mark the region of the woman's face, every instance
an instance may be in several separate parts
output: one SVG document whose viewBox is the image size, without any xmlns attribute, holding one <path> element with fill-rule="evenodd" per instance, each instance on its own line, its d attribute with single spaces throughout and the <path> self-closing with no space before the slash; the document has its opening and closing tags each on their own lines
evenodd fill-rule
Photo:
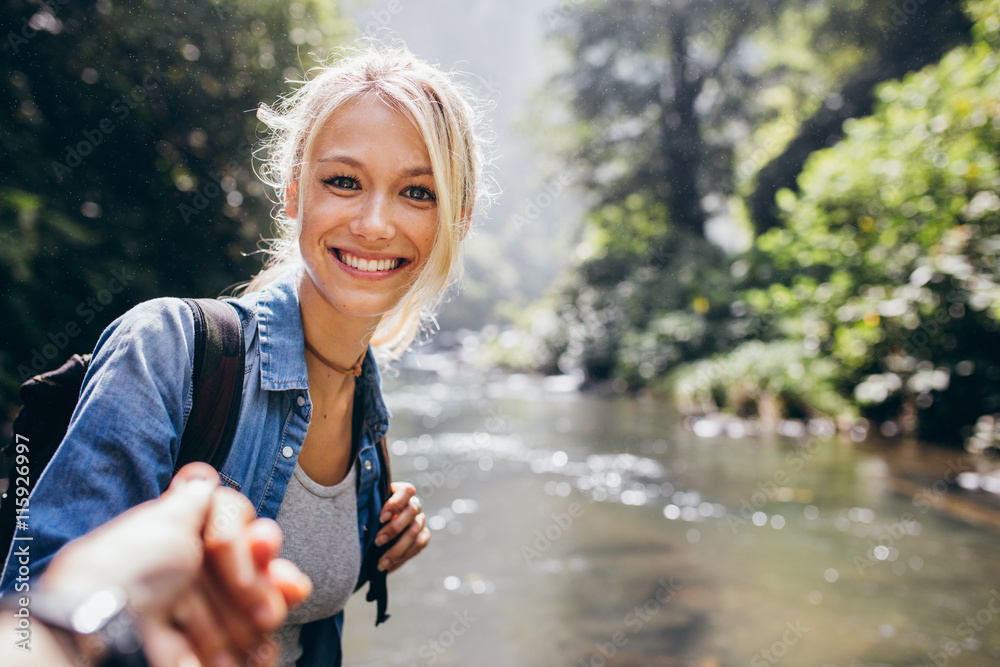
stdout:
<svg viewBox="0 0 1000 667">
<path fill-rule="evenodd" d="M 363 99 L 351 103 L 333 116 L 318 136 L 313 162 L 300 179 L 304 200 L 299 243 L 308 278 L 306 288 L 314 288 L 329 304 L 346 315 L 377 318 L 393 308 L 416 279 L 433 246 L 438 223 L 438 210 L 430 158 L 419 132 L 407 118 L 378 99 Z M 298 202 L 291 197 L 288 214 L 292 217 Z"/>
</svg>

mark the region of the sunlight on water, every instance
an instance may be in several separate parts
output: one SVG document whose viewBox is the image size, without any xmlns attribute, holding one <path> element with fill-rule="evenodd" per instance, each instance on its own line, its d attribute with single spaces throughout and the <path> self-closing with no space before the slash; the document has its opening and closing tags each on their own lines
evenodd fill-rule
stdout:
<svg viewBox="0 0 1000 667">
<path fill-rule="evenodd" d="M 994 665 L 1000 661 L 1000 536 L 950 519 L 935 511 L 935 481 L 945 474 L 949 454 L 929 459 L 918 494 L 893 494 L 894 473 L 887 461 L 894 451 L 834 437 L 823 424 L 785 425 L 781 436 L 762 436 L 753 424 L 682 420 L 654 402 L 576 394 L 570 384 L 515 376 L 490 378 L 466 375 L 442 362 L 445 373 L 404 371 L 405 380 L 387 380 L 387 399 L 394 416 L 391 439 L 395 478 L 416 484 L 433 537 L 427 551 L 390 578 L 390 622 L 376 631 L 372 612 L 359 596 L 349 604 L 345 644 L 350 665 L 774 665 Z"/>
</svg>

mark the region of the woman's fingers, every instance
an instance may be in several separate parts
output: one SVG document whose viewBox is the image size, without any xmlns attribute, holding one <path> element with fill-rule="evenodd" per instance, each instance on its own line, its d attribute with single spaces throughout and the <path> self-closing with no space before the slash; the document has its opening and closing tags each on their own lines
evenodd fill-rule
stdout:
<svg viewBox="0 0 1000 667">
<path fill-rule="evenodd" d="M 393 494 L 384 505 L 380 514 L 380 521 L 384 523 L 388 522 L 392 517 L 404 510 L 414 496 L 416 491 L 412 484 L 406 483 L 392 483 Z"/>
<path fill-rule="evenodd" d="M 174 625 L 185 634 L 204 667 L 235 667 L 240 654 L 231 646 L 222 625 L 206 597 L 204 589 L 200 584 L 189 589 L 175 602 L 172 612 Z"/>
<path fill-rule="evenodd" d="M 312 592 L 312 581 L 294 565 L 291 561 L 278 558 L 270 562 L 268 570 L 268 576 L 270 583 L 280 591 L 288 607 L 294 607 L 308 599 Z"/>
<path fill-rule="evenodd" d="M 275 555 L 280 548 L 280 538 L 266 522 L 250 525 L 254 520 L 253 507 L 245 497 L 232 490 L 221 488 L 217 491 L 205 532 L 205 559 L 210 572 L 216 576 L 219 589 L 225 592 L 226 604 L 239 610 L 245 617 L 253 619 L 259 630 L 270 631 L 279 626 L 287 610 L 280 593 L 266 584 L 265 570 L 266 566 L 265 557 Z"/>
<path fill-rule="evenodd" d="M 222 628 L 233 651 L 240 656 L 260 643 L 264 638 L 265 631 L 260 628 L 258 622 L 240 606 L 233 604 L 229 596 L 228 591 L 224 590 L 214 578 L 208 577 L 204 588 L 206 596 L 219 624 Z M 279 601 L 284 612 L 284 601 Z M 280 594 L 275 591 L 274 596 L 281 598 Z"/>
<path fill-rule="evenodd" d="M 415 496 L 415 488 L 409 483 L 393 483 L 393 496 L 384 505 L 380 518 L 384 524 L 375 539 L 375 544 L 379 546 L 390 543 L 395 538 L 395 543 L 381 558 L 378 566 L 380 570 L 393 571 L 422 550 L 429 543 L 430 533 L 425 526 L 426 517 L 421 511 L 419 501 Z"/>
<path fill-rule="evenodd" d="M 375 542 L 376 546 L 380 546 L 386 544 L 405 531 L 421 513 L 420 508 L 412 503 L 409 503 L 397 514 L 392 519 L 389 523 L 385 524 L 377 534 Z"/>
<path fill-rule="evenodd" d="M 279 626 L 286 617 L 289 604 L 298 603 L 311 591 L 311 583 L 292 563 L 278 559 L 282 541 L 280 528 L 273 520 L 256 518 L 252 505 L 245 497 L 231 489 L 220 487 L 215 491 L 204 529 L 205 565 L 200 582 L 199 598 L 189 602 L 192 608 L 187 613 L 200 620 L 208 612 L 214 617 L 209 631 L 218 637 L 212 644 L 206 634 L 206 624 L 181 624 L 183 631 L 192 633 L 192 642 L 199 646 L 199 656 L 205 657 L 205 651 L 216 651 L 210 658 L 221 661 L 220 643 L 235 661 L 228 664 L 241 664 L 251 658 L 251 664 L 266 667 L 277 659 L 277 650 L 264 634 Z"/>
<path fill-rule="evenodd" d="M 390 572 L 394 571 L 425 548 L 430 538 L 430 532 L 425 524 L 426 516 L 420 512 L 401 535 L 397 541 L 382 557 L 379 562 L 379 569 Z"/>
<path fill-rule="evenodd" d="M 247 528 L 247 533 L 253 560 L 258 571 L 265 571 L 272 560 L 279 557 L 283 540 L 282 532 L 279 526 L 273 519 L 259 518 L 252 521 Z"/>
<path fill-rule="evenodd" d="M 202 667 L 203 663 L 199 658 L 194 647 L 182 631 L 159 619 L 153 621 L 147 620 L 142 623 L 143 650 L 150 667 Z"/>
<path fill-rule="evenodd" d="M 204 538 L 206 557 L 216 570 L 221 582 L 236 594 L 253 584 L 255 565 L 244 530 L 255 516 L 252 505 L 244 496 L 230 489 L 220 488 L 215 493 L 203 534 Z"/>
</svg>

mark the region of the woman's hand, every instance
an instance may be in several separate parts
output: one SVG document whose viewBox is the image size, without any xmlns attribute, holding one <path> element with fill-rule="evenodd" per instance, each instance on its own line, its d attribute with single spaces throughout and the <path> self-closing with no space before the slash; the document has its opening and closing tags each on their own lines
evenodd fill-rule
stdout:
<svg viewBox="0 0 1000 667">
<path fill-rule="evenodd" d="M 425 526 L 426 518 L 420 509 L 419 501 L 415 497 L 416 490 L 411 483 L 392 483 L 393 494 L 383 507 L 379 520 L 384 524 L 376 537 L 375 544 L 380 546 L 389 542 L 398 535 L 399 539 L 383 556 L 378 563 L 379 570 L 393 572 L 425 548 L 430 538 L 430 530 Z"/>
</svg>

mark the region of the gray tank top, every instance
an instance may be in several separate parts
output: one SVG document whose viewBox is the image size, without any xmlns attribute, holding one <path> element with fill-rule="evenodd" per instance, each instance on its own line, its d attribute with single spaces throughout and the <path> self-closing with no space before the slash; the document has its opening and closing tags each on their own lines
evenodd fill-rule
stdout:
<svg viewBox="0 0 1000 667">
<path fill-rule="evenodd" d="M 334 615 L 342 610 L 355 588 L 361 568 L 361 550 L 358 528 L 355 466 L 351 467 L 343 480 L 334 486 L 324 486 L 312 481 L 297 463 L 276 519 L 284 534 L 281 556 L 291 561 L 312 580 L 313 593 L 303 604 L 290 610 L 286 623 L 272 634 L 281 654 L 279 667 L 293 667 L 302 652 L 299 636 L 303 624 Z"/>
</svg>

